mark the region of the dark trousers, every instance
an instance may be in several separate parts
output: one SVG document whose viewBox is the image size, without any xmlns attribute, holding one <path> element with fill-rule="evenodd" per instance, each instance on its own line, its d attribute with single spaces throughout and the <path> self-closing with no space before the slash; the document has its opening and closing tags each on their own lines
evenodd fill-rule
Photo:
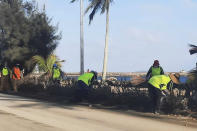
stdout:
<svg viewBox="0 0 197 131">
<path fill-rule="evenodd" d="M 56 84 L 60 84 L 60 80 L 58 79 L 53 79 L 53 83 Z"/>
<path fill-rule="evenodd" d="M 165 96 L 163 95 L 161 90 L 157 88 L 150 84 L 149 85 L 149 89 L 148 87 L 149 93 L 149 95 L 151 99 L 152 110 L 153 112 L 160 111 L 163 103 L 163 101 L 165 98 Z"/>
<path fill-rule="evenodd" d="M 20 79 L 18 80 L 12 79 L 12 85 L 14 92 L 18 92 L 18 87 L 20 83 Z"/>
<path fill-rule="evenodd" d="M 3 91 L 9 91 L 10 89 L 10 80 L 9 76 L 2 76 L 1 79 L 1 86 L 0 90 Z"/>
<path fill-rule="evenodd" d="M 82 101 L 84 99 L 88 99 L 89 94 L 90 90 L 91 87 L 85 84 L 83 81 L 79 80 L 78 82 L 77 80 L 77 87 L 75 95 L 75 97 L 78 101 Z"/>
</svg>

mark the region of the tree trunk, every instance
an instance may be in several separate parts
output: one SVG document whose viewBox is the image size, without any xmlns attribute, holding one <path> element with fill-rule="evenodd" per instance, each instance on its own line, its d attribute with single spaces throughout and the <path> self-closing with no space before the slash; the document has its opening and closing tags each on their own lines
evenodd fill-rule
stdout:
<svg viewBox="0 0 197 131">
<path fill-rule="evenodd" d="M 83 24 L 83 14 L 84 16 L 83 7 L 83 0 L 80 0 L 80 74 L 83 74 L 84 72 L 84 39 Z"/>
<path fill-rule="evenodd" d="M 108 46 L 109 32 L 109 9 L 107 9 L 106 14 L 106 30 L 105 43 L 104 56 L 103 69 L 102 80 L 105 81 L 106 79 L 107 64 L 108 60 Z"/>
</svg>

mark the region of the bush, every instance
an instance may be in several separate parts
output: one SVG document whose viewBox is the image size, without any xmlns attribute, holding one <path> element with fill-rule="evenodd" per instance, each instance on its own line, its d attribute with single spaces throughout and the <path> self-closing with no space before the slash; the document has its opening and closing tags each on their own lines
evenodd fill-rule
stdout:
<svg viewBox="0 0 197 131">
<path fill-rule="evenodd" d="M 113 106 L 141 111 L 147 112 L 151 111 L 151 105 L 150 103 L 151 101 L 148 95 L 148 90 L 142 85 L 139 86 L 141 87 L 130 87 L 124 86 L 130 84 L 123 82 L 124 83 L 118 82 L 118 84 L 114 83 L 109 85 L 105 83 L 106 84 L 100 84 L 93 86 L 88 95 L 87 102 L 92 103 L 96 103 L 101 104 L 107 106 Z M 64 81 L 64 84 L 54 84 L 52 83 L 48 84 L 46 88 L 45 89 L 42 83 L 44 82 L 40 80 L 39 79 L 37 84 L 30 79 L 30 81 L 26 80 L 25 83 L 20 85 L 19 92 L 23 93 L 24 94 L 34 94 L 35 97 L 40 98 L 44 98 L 48 100 L 54 100 L 58 102 L 64 101 L 66 100 L 71 102 L 75 99 L 77 87 L 76 89 L 76 81 Z M 162 110 L 163 112 L 168 114 L 172 113 L 174 114 L 182 112 L 186 110 L 191 109 L 194 111 L 197 107 L 191 99 L 185 96 L 184 95 L 184 94 L 178 92 L 178 93 L 183 95 L 178 95 L 175 93 L 166 99 L 166 101 L 163 106 Z M 181 92 L 182 88 L 178 88 L 181 90 L 177 90 Z"/>
<path fill-rule="evenodd" d="M 33 94 L 41 92 L 45 92 L 44 91 L 43 85 L 40 84 L 36 85 L 32 83 L 29 83 L 25 84 L 21 84 L 19 87 L 19 92 L 28 93 L 32 93 Z"/>
</svg>

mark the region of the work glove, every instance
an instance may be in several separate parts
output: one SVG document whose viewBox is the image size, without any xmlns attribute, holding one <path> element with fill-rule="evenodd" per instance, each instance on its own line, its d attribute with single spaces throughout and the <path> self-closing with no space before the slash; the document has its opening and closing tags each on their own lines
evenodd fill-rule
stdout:
<svg viewBox="0 0 197 131">
<path fill-rule="evenodd" d="M 166 89 L 167 90 L 162 90 L 162 95 L 165 96 L 169 96 L 170 95 L 170 91 Z"/>
<path fill-rule="evenodd" d="M 160 84 L 160 89 L 164 86 L 166 85 L 164 84 Z"/>
</svg>

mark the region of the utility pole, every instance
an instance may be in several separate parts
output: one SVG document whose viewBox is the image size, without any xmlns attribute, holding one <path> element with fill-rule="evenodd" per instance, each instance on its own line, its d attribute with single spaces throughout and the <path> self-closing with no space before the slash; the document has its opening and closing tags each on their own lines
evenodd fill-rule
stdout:
<svg viewBox="0 0 197 131">
<path fill-rule="evenodd" d="M 83 22 L 83 18 L 84 14 L 83 9 L 83 0 L 80 0 L 80 74 L 83 74 L 84 72 L 84 37 Z"/>
</svg>

